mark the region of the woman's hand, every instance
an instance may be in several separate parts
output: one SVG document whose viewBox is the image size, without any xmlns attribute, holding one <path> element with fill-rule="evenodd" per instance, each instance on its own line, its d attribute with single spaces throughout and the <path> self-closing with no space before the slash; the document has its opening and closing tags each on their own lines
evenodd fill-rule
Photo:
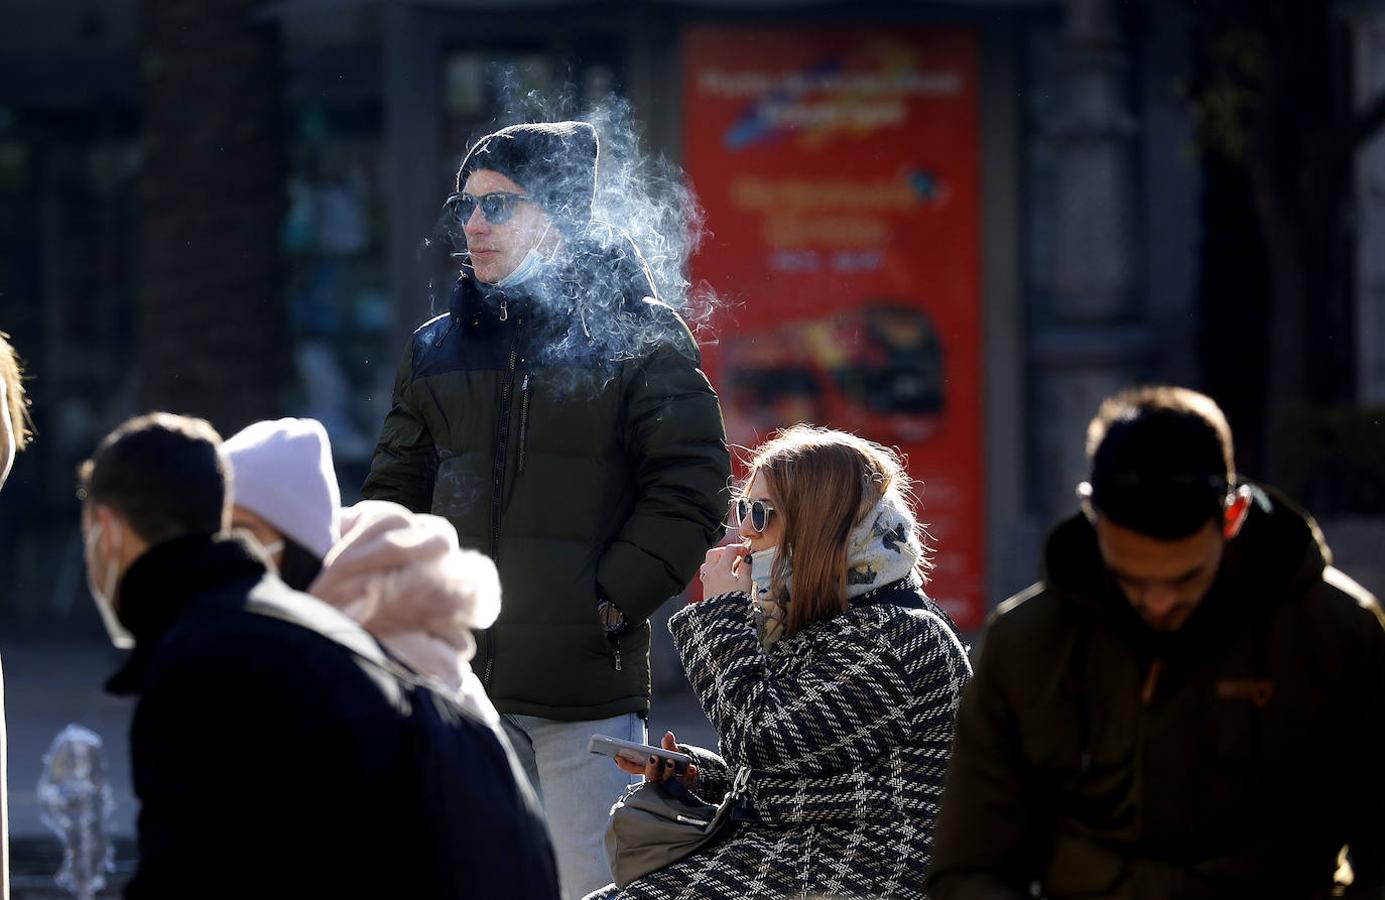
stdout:
<svg viewBox="0 0 1385 900">
<path fill-rule="evenodd" d="M 683 768 L 671 761 L 652 756 L 644 763 L 632 762 L 620 756 L 615 756 L 615 763 L 628 774 L 643 776 L 646 781 L 664 782 L 675 776 L 684 788 L 692 789 L 697 776 L 697 769 L 695 765 L 690 764 Z M 669 730 L 663 737 L 660 745 L 666 750 L 677 751 L 675 735 Z"/>
<path fill-rule="evenodd" d="M 735 591 L 750 593 L 752 589 L 747 545 L 742 544 L 713 547 L 707 552 L 704 563 L 699 571 L 703 587 L 703 599 Z"/>
</svg>

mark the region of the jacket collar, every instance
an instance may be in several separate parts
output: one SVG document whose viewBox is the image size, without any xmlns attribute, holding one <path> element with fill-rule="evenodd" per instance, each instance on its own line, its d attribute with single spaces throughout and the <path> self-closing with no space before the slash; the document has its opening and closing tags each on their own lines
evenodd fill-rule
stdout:
<svg viewBox="0 0 1385 900">
<path fill-rule="evenodd" d="M 507 290 L 464 276 L 458 279 L 449 298 L 449 312 L 456 325 L 471 326 L 507 320 L 520 311 L 531 317 L 565 320 L 579 314 L 589 319 L 601 320 L 657 294 L 650 272 L 633 240 L 623 230 L 601 223 L 593 223 L 582 233 L 564 241 L 549 265 L 532 280 Z"/>
<path fill-rule="evenodd" d="M 541 286 L 533 282 L 505 289 L 464 276 L 456 280 L 449 301 L 449 313 L 455 323 L 464 327 L 475 327 L 483 324 L 487 327 L 495 327 L 544 304 L 533 302 L 533 292 Z"/>
<path fill-rule="evenodd" d="M 123 667 L 107 683 L 107 691 L 119 695 L 136 694 L 142 685 L 152 654 L 164 636 L 198 595 L 230 583 L 241 581 L 252 583 L 265 575 L 268 564 L 259 551 L 239 536 L 198 534 L 183 536 L 155 545 L 133 562 L 121 580 L 118 596 L 118 617 L 134 637 L 136 644 Z"/>
</svg>

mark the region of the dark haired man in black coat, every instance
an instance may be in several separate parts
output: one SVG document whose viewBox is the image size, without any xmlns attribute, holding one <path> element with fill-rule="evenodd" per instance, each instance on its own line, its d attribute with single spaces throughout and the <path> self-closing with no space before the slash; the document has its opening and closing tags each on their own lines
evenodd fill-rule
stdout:
<svg viewBox="0 0 1385 900">
<path fill-rule="evenodd" d="M 126 894 L 133 898 L 307 897 L 364 898 L 557 897 L 556 868 L 543 824 L 506 745 L 492 730 L 408 675 L 359 626 L 332 608 L 285 586 L 270 570 L 258 546 L 225 533 L 230 501 L 218 435 L 204 421 L 158 414 L 129 421 L 105 440 L 82 470 L 87 567 L 94 596 L 120 641 L 134 650 L 107 687 L 115 694 L 138 696 L 131 735 L 134 790 L 141 803 L 138 825 L 140 861 Z M 169 490 L 170 472 L 178 478 L 178 490 Z"/>
</svg>

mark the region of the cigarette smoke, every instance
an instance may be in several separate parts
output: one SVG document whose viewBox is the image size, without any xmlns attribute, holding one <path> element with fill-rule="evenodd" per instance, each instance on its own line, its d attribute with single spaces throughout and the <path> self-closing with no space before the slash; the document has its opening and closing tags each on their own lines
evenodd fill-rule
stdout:
<svg viewBox="0 0 1385 900">
<path fill-rule="evenodd" d="M 683 171 L 669 159 L 646 152 L 630 101 L 612 94 L 583 111 L 574 101 L 575 91 L 570 87 L 553 101 L 536 92 L 520 93 L 514 70 L 500 70 L 497 96 L 508 99 L 505 111 L 474 136 L 472 141 L 510 124 L 576 119 L 588 122 L 597 130 L 600 152 L 590 226 L 569 234 L 550 266 L 561 286 L 559 290 L 535 291 L 534 300 L 570 309 L 574 295 L 578 295 L 577 314 L 568 333 L 551 335 L 545 354 L 550 362 L 598 353 L 609 363 L 641 355 L 655 345 L 671 338 L 670 323 L 633 315 L 610 299 L 619 296 L 652 294 L 679 313 L 702 345 L 713 339 L 708 322 L 719 300 L 707 284 L 693 285 L 688 276 L 689 261 L 706 235 L 703 211 Z M 460 223 L 444 212 L 428 245 L 450 259 L 449 264 L 430 280 L 430 299 L 434 315 L 446 311 L 459 267 L 465 272 L 466 260 Z M 548 166 L 558 171 L 571 160 L 551 159 Z"/>
</svg>

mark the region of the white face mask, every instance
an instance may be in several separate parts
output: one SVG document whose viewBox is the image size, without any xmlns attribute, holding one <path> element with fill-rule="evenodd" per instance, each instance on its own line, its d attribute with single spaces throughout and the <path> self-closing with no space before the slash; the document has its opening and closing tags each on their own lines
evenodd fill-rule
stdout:
<svg viewBox="0 0 1385 900">
<path fill-rule="evenodd" d="M 552 226 L 551 221 L 545 228 L 543 233 L 512 272 L 496 282 L 496 286 L 503 289 L 517 286 L 530 280 L 539 273 L 547 262 L 546 258 L 536 249 L 544 242 Z"/>
<path fill-rule="evenodd" d="M 97 563 L 95 552 L 101 535 L 102 523 L 98 522 L 89 530 L 84 543 L 84 555 L 88 587 L 112 643 L 119 649 L 131 649 L 135 644 L 134 637 L 120 622 L 115 610 L 115 597 L 119 579 L 118 556 L 123 537 L 123 530 L 117 532 L 111 557 L 107 562 L 103 578 L 98 585 L 96 573 Z"/>
<path fill-rule="evenodd" d="M 770 590 L 774 563 L 778 553 L 778 546 L 772 546 L 765 549 L 752 552 L 751 557 L 751 579 L 755 586 L 757 595 L 766 593 Z M 791 578 L 790 574 L 786 572 L 786 578 L 783 586 L 785 591 L 789 590 Z"/>
</svg>

